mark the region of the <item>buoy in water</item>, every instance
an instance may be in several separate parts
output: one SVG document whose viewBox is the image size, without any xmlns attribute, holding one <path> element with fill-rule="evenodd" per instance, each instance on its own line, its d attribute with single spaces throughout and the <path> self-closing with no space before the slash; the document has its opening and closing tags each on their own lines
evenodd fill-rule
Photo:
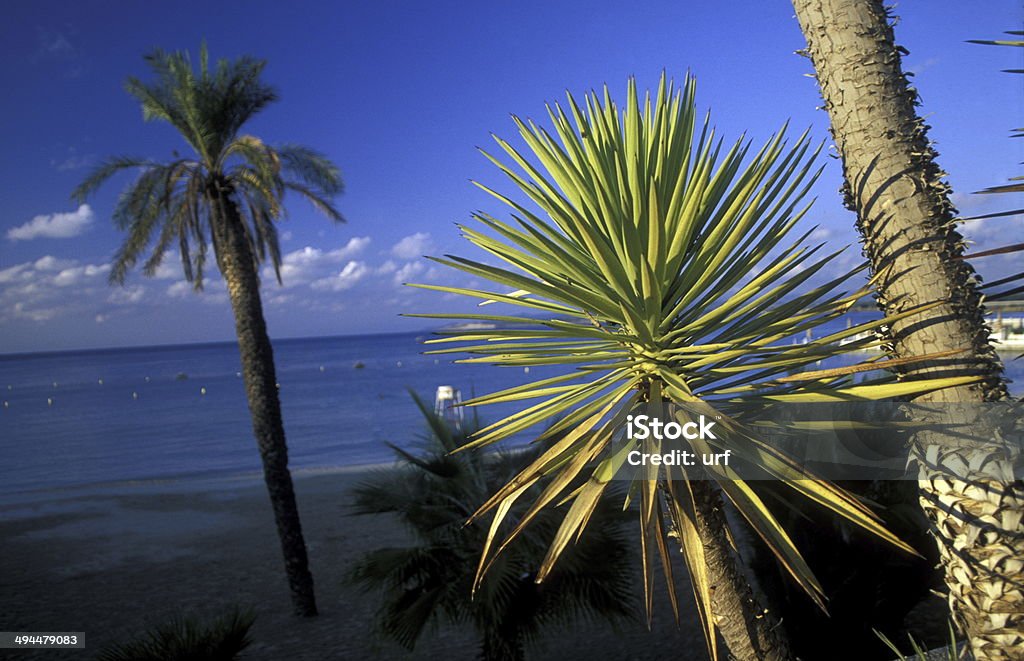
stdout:
<svg viewBox="0 0 1024 661">
<path fill-rule="evenodd" d="M 524 373 L 528 374 L 530 372 L 530 368 L 529 366 L 525 366 L 524 369 Z"/>
<path fill-rule="evenodd" d="M 51 398 L 47 398 L 47 402 L 48 406 L 52 406 L 53 402 L 53 399 Z"/>
<path fill-rule="evenodd" d="M 355 369 L 363 369 L 365 366 L 363 362 L 361 361 L 356 361 L 353 365 L 354 370 Z"/>
<path fill-rule="evenodd" d="M 325 366 L 321 365 L 319 368 L 319 370 L 321 373 L 325 372 Z"/>
<path fill-rule="evenodd" d="M 201 387 L 200 391 L 201 395 L 205 395 L 207 392 L 205 387 Z"/>
<path fill-rule="evenodd" d="M 5 408 L 9 408 L 9 402 L 5 400 L 3 403 L 3 407 Z"/>
<path fill-rule="evenodd" d="M 148 383 L 149 381 L 150 383 L 150 377 L 148 376 L 146 376 L 144 380 Z"/>
<path fill-rule="evenodd" d="M 56 388 L 58 387 L 58 383 L 57 382 L 53 382 L 53 388 L 57 389 Z"/>
<path fill-rule="evenodd" d="M 136 400 L 138 399 L 138 393 L 133 391 L 132 396 L 133 399 Z"/>
<path fill-rule="evenodd" d="M 98 385 L 103 385 L 103 379 L 98 379 Z"/>
<path fill-rule="evenodd" d="M 400 368 L 401 366 L 402 368 L 402 361 L 397 361 L 396 366 Z"/>
</svg>

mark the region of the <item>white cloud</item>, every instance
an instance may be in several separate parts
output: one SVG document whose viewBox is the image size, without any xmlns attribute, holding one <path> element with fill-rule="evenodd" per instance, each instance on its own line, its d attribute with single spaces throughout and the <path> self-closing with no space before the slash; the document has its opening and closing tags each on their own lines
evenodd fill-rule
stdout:
<svg viewBox="0 0 1024 661">
<path fill-rule="evenodd" d="M 182 268 L 180 260 L 172 260 L 164 259 L 157 268 L 152 277 L 156 279 L 164 280 L 173 279 L 181 276 L 182 272 Z"/>
<path fill-rule="evenodd" d="M 396 263 L 392 260 L 388 260 L 375 269 L 377 273 L 384 275 L 392 273 L 396 271 L 398 267 Z"/>
<path fill-rule="evenodd" d="M 53 284 L 59 287 L 65 287 L 78 284 L 85 279 L 92 278 L 103 275 L 109 272 L 111 268 L 110 264 L 96 265 L 91 265 L 78 266 L 62 269 L 53 279 Z"/>
<path fill-rule="evenodd" d="M 107 300 L 111 303 L 118 304 L 134 304 L 141 301 L 146 291 L 145 287 L 140 285 L 136 285 L 118 289 L 111 293 Z"/>
<path fill-rule="evenodd" d="M 193 284 L 183 280 L 174 283 L 167 288 L 166 293 L 169 296 L 173 298 L 183 298 L 190 294 L 193 290 Z"/>
<path fill-rule="evenodd" d="M 291 287 L 322 279 L 347 260 L 360 254 L 371 242 L 370 237 L 353 237 L 342 247 L 328 251 L 308 246 L 286 254 L 282 258 L 280 270 L 283 286 Z M 272 266 L 268 266 L 263 269 L 263 277 L 267 280 L 275 279 Z"/>
<path fill-rule="evenodd" d="M 108 264 L 84 264 L 72 259 L 63 259 L 50 255 L 0 270 L 0 321 L 11 319 L 26 319 L 37 322 L 47 321 L 56 317 L 80 311 L 82 305 L 107 291 L 105 277 L 110 268 Z"/>
<path fill-rule="evenodd" d="M 330 253 L 331 255 L 335 255 L 341 257 L 347 257 L 354 256 L 362 252 L 371 242 L 371 237 L 354 237 L 348 241 L 345 246 Z"/>
<path fill-rule="evenodd" d="M 51 255 L 47 255 L 33 262 L 31 267 L 38 271 L 58 271 L 74 266 L 78 263 L 74 260 L 59 259 Z"/>
<path fill-rule="evenodd" d="M 73 212 L 38 215 L 23 225 L 8 230 L 7 237 L 11 241 L 28 240 L 39 238 L 69 238 L 80 235 L 88 229 L 94 219 L 94 213 L 88 204 L 82 204 L 77 210 Z"/>
<path fill-rule="evenodd" d="M 16 302 L 13 307 L 14 316 L 27 319 L 38 322 L 50 320 L 59 314 L 60 310 L 56 308 L 41 308 L 29 309 L 24 302 Z"/>
<path fill-rule="evenodd" d="M 348 289 L 352 287 L 370 273 L 371 269 L 363 261 L 349 261 L 345 266 L 337 275 L 321 279 L 316 281 L 311 284 L 312 288 L 319 291 L 340 291 Z"/>
<path fill-rule="evenodd" d="M 31 279 L 32 275 L 32 267 L 31 263 L 25 263 L 0 270 L 0 284 L 6 284 L 18 281 L 25 281 Z"/>
<path fill-rule="evenodd" d="M 208 305 L 219 305 L 226 304 L 229 300 L 224 280 L 214 277 L 204 277 L 203 282 L 203 289 L 196 292 L 192 283 L 182 280 L 174 283 L 167 287 L 165 294 L 171 298 L 195 300 Z"/>
<path fill-rule="evenodd" d="M 264 302 L 268 305 L 274 305 L 276 306 L 285 305 L 295 300 L 294 296 L 287 294 L 274 294 L 268 295 L 264 294 Z"/>
<path fill-rule="evenodd" d="M 324 259 L 324 253 L 319 249 L 307 246 L 299 250 L 286 254 L 282 259 L 280 267 L 280 274 L 284 286 L 294 286 L 308 281 L 315 270 L 317 264 Z M 268 266 L 263 269 L 263 277 L 268 280 L 275 278 L 273 266 Z"/>
<path fill-rule="evenodd" d="M 417 232 L 417 233 L 404 237 L 391 248 L 391 253 L 396 257 L 403 259 L 414 259 L 420 257 L 431 250 L 432 245 L 430 234 L 425 232 Z"/>
<path fill-rule="evenodd" d="M 422 272 L 425 268 L 421 262 L 408 262 L 395 272 L 393 279 L 394 285 L 401 285 L 411 280 L 416 275 Z"/>
<path fill-rule="evenodd" d="M 65 157 L 51 159 L 50 164 L 58 171 L 66 171 L 84 168 L 92 165 L 96 160 L 95 156 L 91 154 L 79 154 L 75 147 L 68 147 Z"/>
<path fill-rule="evenodd" d="M 925 71 L 939 64 L 940 60 L 939 58 L 931 57 L 919 63 L 916 62 L 907 67 L 907 71 L 908 71 L 916 75 L 919 75 Z"/>
</svg>

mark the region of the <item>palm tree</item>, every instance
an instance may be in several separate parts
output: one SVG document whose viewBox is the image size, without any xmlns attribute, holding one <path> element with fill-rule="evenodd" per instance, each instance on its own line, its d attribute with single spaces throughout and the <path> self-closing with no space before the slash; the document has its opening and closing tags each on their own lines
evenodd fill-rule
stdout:
<svg viewBox="0 0 1024 661">
<path fill-rule="evenodd" d="M 888 313 L 917 307 L 923 311 L 894 322 L 888 332 L 893 356 L 907 360 L 935 351 L 960 351 L 944 359 L 906 363 L 899 368 L 905 381 L 936 375 L 978 375 L 978 381 L 916 396 L 915 403 L 945 405 L 931 410 L 974 409 L 976 443 L 965 443 L 961 436 L 932 429 L 919 432 L 914 441 L 919 477 L 921 505 L 933 526 L 945 574 L 950 610 L 959 627 L 967 633 L 977 660 L 1019 658 L 1024 645 L 1024 586 L 1019 579 L 1024 547 L 1019 523 L 1024 515 L 1024 486 L 1013 475 L 1020 450 L 1003 441 L 981 404 L 1007 398 L 1001 363 L 989 340 L 977 275 L 964 257 L 963 240 L 955 228 L 955 213 L 923 120 L 916 114 L 917 96 L 900 67 L 901 54 L 881 0 L 793 0 L 830 118 L 835 141 L 843 161 L 847 207 L 857 212 L 857 226 L 877 280 L 878 304 Z"/>
<path fill-rule="evenodd" d="M 488 155 L 527 201 L 480 186 L 513 210 L 510 223 L 481 212 L 473 216 L 483 228 L 460 227 L 466 239 L 503 263 L 501 267 L 455 256 L 436 261 L 495 284 L 497 290 L 431 285 L 415 285 L 508 306 L 508 314 L 451 313 L 412 316 L 492 322 L 504 327 L 455 331 L 430 342 L 457 344 L 431 353 L 469 352 L 468 362 L 514 366 L 561 365 L 572 371 L 469 400 L 469 406 L 534 399 L 538 402 L 480 430 L 466 448 L 496 442 L 548 420 L 558 419 L 539 439 L 564 435 L 481 507 L 472 519 L 495 512 L 478 568 L 479 576 L 549 503 L 569 505 L 536 580 L 542 581 L 586 526 L 613 478 L 633 479 L 631 498 L 637 498 L 649 609 L 652 574 L 647 555 L 657 553 L 671 587 L 670 544 L 678 544 L 688 568 L 711 657 L 717 658 L 716 631 L 721 633 L 733 657 L 740 659 L 788 659 L 792 656 L 773 615 L 757 603 L 733 548 L 722 493 L 762 538 L 791 577 L 822 608 L 824 591 L 749 477 L 781 479 L 790 489 L 892 544 L 910 550 L 883 527 L 877 514 L 844 490 L 805 471 L 730 411 L 738 405 L 889 399 L 975 381 L 971 375 L 903 384 L 887 373 L 855 383 L 853 376 L 898 364 L 874 361 L 845 368 L 805 371 L 817 363 L 876 343 L 867 333 L 901 317 L 897 315 L 820 336 L 801 345 L 791 341 L 840 318 L 868 289 L 843 293 L 849 272 L 815 285 L 837 253 L 823 255 L 790 233 L 809 208 L 803 197 L 820 171 L 806 133 L 789 146 L 780 131 L 747 161 L 750 144 L 741 139 L 724 153 L 707 116 L 701 124 L 695 106 L 695 84 L 689 76 L 679 91 L 663 77 L 655 98 L 640 99 L 633 80 L 622 112 L 606 90 L 547 109 L 555 133 L 514 117 L 529 158 L 503 139 L 494 139 L 515 166 Z M 638 473 L 625 460 L 638 444 L 621 440 L 628 415 L 646 406 L 667 409 L 669 420 L 692 421 L 698 413 L 720 417 L 717 440 L 692 439 L 688 448 L 699 456 L 728 450 L 745 471 L 741 476 L 732 466 L 650 466 Z M 495 543 L 509 509 L 543 479 L 550 481 L 503 543 Z M 643 449 L 657 453 L 659 445 L 648 439 Z M 515 308 L 528 308 L 532 315 L 514 315 Z"/>
<path fill-rule="evenodd" d="M 271 346 L 261 305 L 258 269 L 268 257 L 280 282 L 280 250 L 274 222 L 282 218 L 284 192 L 293 190 L 334 221 L 344 220 L 329 200 L 344 188 L 337 168 L 327 158 L 307 148 L 293 145 L 270 147 L 254 136 L 239 134 L 246 122 L 278 97 L 275 91 L 259 79 L 266 62 L 246 57 L 209 66 L 207 50 L 203 44 L 197 73 L 187 53 L 156 51 L 145 57 L 156 77 L 152 83 L 129 77 L 124 88 L 141 102 L 144 120 L 165 120 L 179 131 L 194 154 L 165 163 L 134 157 L 114 157 L 99 165 L 72 194 L 82 201 L 113 176 L 125 170 L 140 170 L 139 177 L 122 192 L 113 214 L 114 222 L 128 235 L 114 258 L 109 281 L 122 285 L 130 269 L 153 244 L 142 271 L 153 276 L 168 250 L 178 247 L 185 278 L 201 291 L 209 244 L 212 248 L 218 269 L 224 278 L 234 314 L 243 374 L 258 449 L 282 547 L 294 609 L 298 615 L 314 616 L 317 612 L 311 575 L 290 473 Z"/>
<path fill-rule="evenodd" d="M 364 555 L 349 572 L 350 581 L 385 595 L 377 620 L 382 633 L 410 650 L 431 621 L 469 622 L 479 634 L 481 661 L 522 661 L 526 644 L 545 628 L 567 623 L 576 618 L 601 618 L 615 624 L 632 616 L 634 581 L 623 525 L 626 514 L 608 501 L 594 514 L 597 523 L 573 550 L 546 584 L 538 587 L 533 581 L 558 522 L 554 512 L 546 512 L 496 565 L 473 593 L 475 560 L 487 534 L 480 526 L 465 526 L 466 520 L 490 495 L 539 455 L 537 448 L 523 452 L 451 454 L 466 442 L 470 429 L 454 430 L 412 395 L 432 430 L 421 453 L 414 454 L 393 446 L 399 466 L 381 470 L 353 490 L 355 515 L 396 514 L 414 535 L 410 546 L 373 549 Z M 515 519 L 525 512 L 520 506 L 509 514 Z"/>
</svg>

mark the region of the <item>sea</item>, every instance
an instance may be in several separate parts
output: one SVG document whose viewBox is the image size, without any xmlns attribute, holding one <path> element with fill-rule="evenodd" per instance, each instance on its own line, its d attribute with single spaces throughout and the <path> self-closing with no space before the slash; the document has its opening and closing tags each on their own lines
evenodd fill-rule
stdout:
<svg viewBox="0 0 1024 661">
<path fill-rule="evenodd" d="M 225 343 L 0 355 L 0 499 L 65 489 L 165 480 L 216 479 L 259 475 L 261 470 L 242 382 L 237 344 Z M 426 333 L 411 333 L 275 340 L 274 353 L 292 472 L 328 470 L 394 461 L 393 445 L 409 450 L 423 444 L 428 428 L 410 393 L 415 392 L 432 408 L 438 386 L 453 386 L 465 399 L 564 372 L 558 367 L 515 368 L 455 363 L 453 355 L 424 355 Z M 481 422 L 492 422 L 516 410 L 516 403 L 479 407 Z M 1009 378 L 1024 382 L 1024 366 L 1011 354 L 1004 356 Z M 513 442 L 528 442 L 522 435 Z"/>
</svg>

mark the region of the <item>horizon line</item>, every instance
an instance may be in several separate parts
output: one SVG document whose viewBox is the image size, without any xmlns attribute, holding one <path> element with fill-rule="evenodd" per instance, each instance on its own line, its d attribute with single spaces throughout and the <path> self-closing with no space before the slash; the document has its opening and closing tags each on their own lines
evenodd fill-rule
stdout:
<svg viewBox="0 0 1024 661">
<path fill-rule="evenodd" d="M 203 341 L 129 345 L 37 350 L 20 351 L 0 353 L 0 360 L 64 354 L 69 353 L 97 353 L 132 350 L 165 350 L 191 347 L 191 348 L 207 346 L 238 345 L 237 339 Z M 272 344 L 281 341 L 289 342 L 294 341 L 375 336 L 432 334 L 436 329 L 426 329 L 422 328 L 417 330 L 346 333 L 323 335 L 294 336 L 270 338 Z"/>
</svg>

